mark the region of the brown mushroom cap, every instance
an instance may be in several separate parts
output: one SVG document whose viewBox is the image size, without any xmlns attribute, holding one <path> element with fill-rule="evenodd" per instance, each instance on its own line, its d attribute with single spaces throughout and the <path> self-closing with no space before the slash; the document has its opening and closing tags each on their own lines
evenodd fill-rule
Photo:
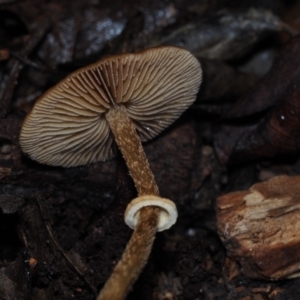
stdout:
<svg viewBox="0 0 300 300">
<path fill-rule="evenodd" d="M 192 54 L 181 48 L 165 46 L 146 50 L 135 54 L 124 54 L 111 56 L 74 72 L 49 90 L 38 99 L 32 111 L 25 119 L 20 136 L 20 143 L 23 151 L 33 159 L 44 164 L 69 167 L 110 159 L 115 153 L 116 149 L 113 135 L 106 120 L 106 113 L 114 106 L 122 105 L 127 108 L 128 115 L 134 124 L 142 141 L 149 140 L 157 135 L 179 117 L 182 113 L 195 99 L 202 77 L 201 65 Z"/>
</svg>

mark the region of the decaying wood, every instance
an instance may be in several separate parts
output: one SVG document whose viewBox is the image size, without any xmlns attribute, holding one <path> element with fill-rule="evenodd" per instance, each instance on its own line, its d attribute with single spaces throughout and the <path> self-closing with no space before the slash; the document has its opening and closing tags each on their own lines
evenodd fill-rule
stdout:
<svg viewBox="0 0 300 300">
<path fill-rule="evenodd" d="M 300 267 L 299 263 L 300 255 L 300 238 L 299 234 L 300 226 L 300 176 L 291 177 L 285 175 L 274 178 L 262 183 L 258 183 L 254 185 L 247 191 L 233 192 L 217 198 L 217 220 L 218 231 L 221 238 L 227 249 L 229 255 L 238 261 L 241 265 L 243 273 L 252 278 L 276 279 L 300 277 Z"/>
</svg>

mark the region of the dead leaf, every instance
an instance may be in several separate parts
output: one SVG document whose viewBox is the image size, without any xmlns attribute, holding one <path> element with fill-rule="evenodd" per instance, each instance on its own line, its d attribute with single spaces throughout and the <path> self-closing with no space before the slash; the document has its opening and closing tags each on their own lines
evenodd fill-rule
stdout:
<svg viewBox="0 0 300 300">
<path fill-rule="evenodd" d="M 207 14 L 195 20 L 183 25 L 171 26 L 163 30 L 152 38 L 147 46 L 154 46 L 166 44 L 183 47 L 187 49 L 197 56 L 210 59 L 227 60 L 238 59 L 253 49 L 254 45 L 261 40 L 272 33 L 278 32 L 287 28 L 278 17 L 268 11 L 250 8 L 248 11 L 232 12 L 223 10 L 216 13 Z"/>
<path fill-rule="evenodd" d="M 276 68 L 271 70 L 263 82 L 254 87 L 245 98 L 247 102 L 242 101 L 230 112 L 231 116 L 241 117 L 229 122 L 225 121 L 220 125 L 215 135 L 215 147 L 219 158 L 222 163 L 236 163 L 265 158 L 270 158 L 280 155 L 292 155 L 296 153 L 300 150 L 300 119 L 298 118 L 300 111 L 300 70 L 294 60 L 300 52 L 300 38 L 296 38 L 286 49 L 287 53 L 281 56 L 276 64 Z M 262 113 L 245 118 L 248 113 L 253 114 L 258 112 Z M 260 112 L 270 107 L 273 106 L 269 111 Z"/>
<path fill-rule="evenodd" d="M 223 118 L 239 118 L 261 112 L 273 106 L 280 101 L 283 96 L 285 95 L 286 91 L 290 85 L 291 79 L 299 77 L 300 71 L 299 65 L 294 62 L 300 60 L 300 37 L 295 37 L 279 52 L 276 60 L 272 68 L 264 78 L 243 97 L 238 100 L 225 114 Z"/>
</svg>

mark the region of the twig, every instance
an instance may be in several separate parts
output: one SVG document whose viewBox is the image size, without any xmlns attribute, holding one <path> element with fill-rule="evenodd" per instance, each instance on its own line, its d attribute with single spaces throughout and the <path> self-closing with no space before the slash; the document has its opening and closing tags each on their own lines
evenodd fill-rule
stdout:
<svg viewBox="0 0 300 300">
<path fill-rule="evenodd" d="M 294 37 L 294 36 L 298 36 L 299 35 L 299 31 L 298 31 L 295 29 L 291 27 L 291 26 L 284 22 L 280 21 L 279 24 L 281 26 L 282 30 L 286 31 L 289 34 Z"/>
<path fill-rule="evenodd" d="M 43 71 L 47 71 L 49 70 L 44 67 L 36 63 L 31 60 L 28 59 L 21 56 L 17 53 L 13 52 L 10 52 L 10 55 L 15 58 L 19 60 L 23 63 L 36 69 Z"/>
</svg>

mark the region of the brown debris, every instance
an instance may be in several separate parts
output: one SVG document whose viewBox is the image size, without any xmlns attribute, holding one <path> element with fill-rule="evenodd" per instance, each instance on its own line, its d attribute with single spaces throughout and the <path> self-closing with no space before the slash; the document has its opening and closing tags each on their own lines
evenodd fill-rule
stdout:
<svg viewBox="0 0 300 300">
<path fill-rule="evenodd" d="M 155 290 L 156 295 L 155 296 L 157 300 L 174 300 L 178 299 L 178 296 L 180 296 L 182 292 L 182 286 L 179 278 L 177 278 L 171 273 L 167 274 L 163 273 L 158 275 L 158 286 L 156 292 Z"/>
<path fill-rule="evenodd" d="M 240 270 L 239 266 L 235 261 L 228 257 L 226 257 L 224 264 L 224 273 L 226 276 L 227 281 L 229 282 L 239 275 L 240 274 Z"/>
<path fill-rule="evenodd" d="M 0 48 L 0 61 L 2 61 L 6 60 L 10 57 L 10 53 L 8 49 L 6 48 Z"/>
<path fill-rule="evenodd" d="M 0 180 L 6 176 L 11 172 L 11 169 L 10 168 L 0 167 Z"/>
</svg>

